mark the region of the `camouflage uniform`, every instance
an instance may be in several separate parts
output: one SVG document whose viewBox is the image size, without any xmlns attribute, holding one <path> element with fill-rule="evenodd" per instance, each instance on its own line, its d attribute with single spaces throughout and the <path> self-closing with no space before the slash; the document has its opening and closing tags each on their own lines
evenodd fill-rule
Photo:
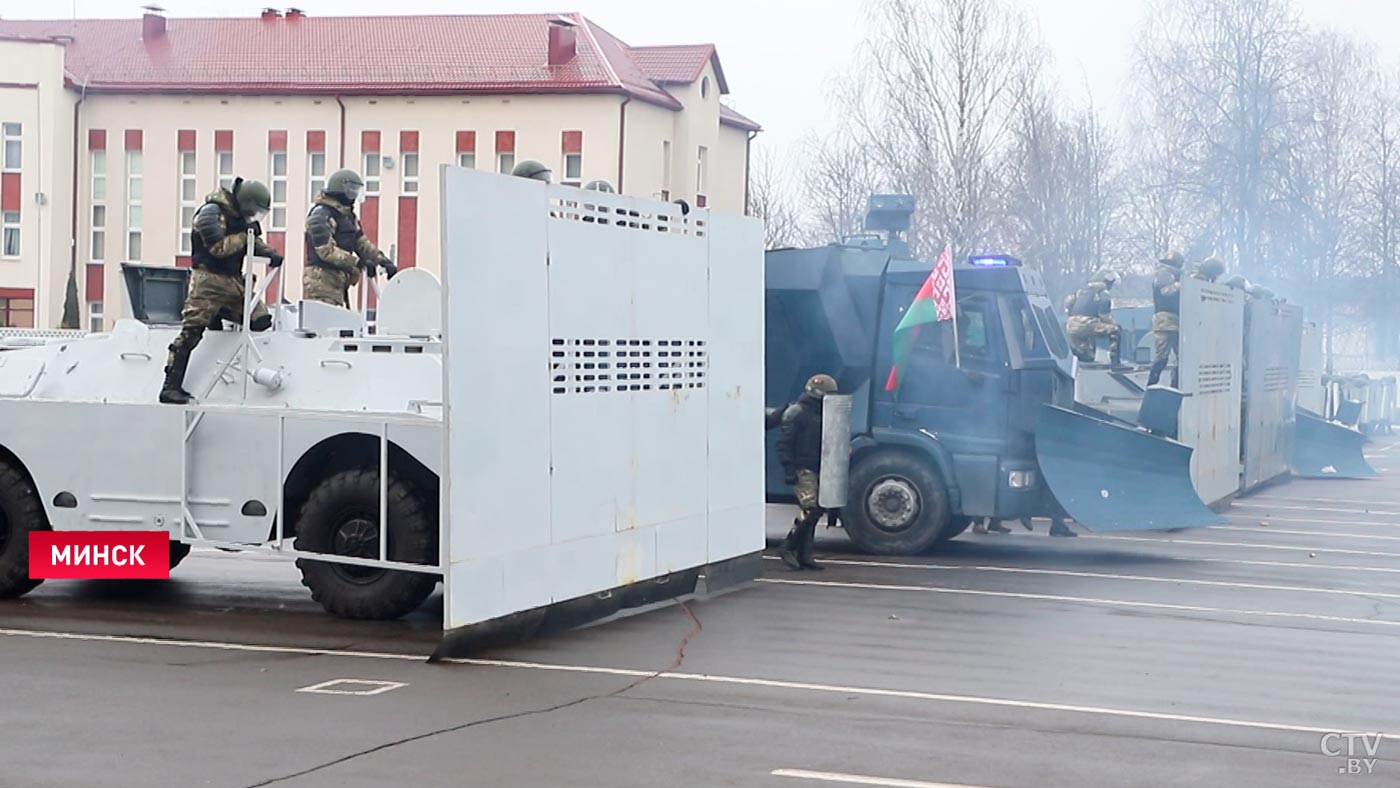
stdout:
<svg viewBox="0 0 1400 788">
<path fill-rule="evenodd" d="M 1177 354 L 1179 363 L 1180 299 L 1180 283 L 1184 259 L 1180 254 L 1174 253 L 1159 261 L 1153 281 L 1154 312 L 1152 326 L 1154 333 L 1154 359 L 1147 385 L 1156 385 L 1172 354 Z M 1174 386 L 1179 384 L 1179 368 L 1173 372 Z"/>
<path fill-rule="evenodd" d="M 262 241 L 260 227 L 245 220 L 239 212 L 232 193 L 222 188 L 210 195 L 194 216 L 192 234 L 192 270 L 187 297 L 182 312 L 182 330 L 169 347 L 167 367 L 182 370 L 191 352 L 199 343 L 206 328 L 220 329 L 224 320 L 242 324 L 245 298 L 243 263 L 246 254 L 247 230 L 251 227 L 255 234 L 255 254 L 281 263 L 282 255 Z M 250 324 L 255 331 L 270 328 L 271 316 L 260 301 L 253 309 Z"/>
<path fill-rule="evenodd" d="M 838 386 L 829 375 L 815 375 L 810 379 L 802 396 L 782 412 L 780 437 L 777 442 L 777 453 L 788 483 L 792 484 L 801 512 L 785 540 L 782 552 L 783 562 L 792 569 L 821 569 L 812 556 L 815 528 L 824 511 L 819 504 L 819 475 L 821 462 L 822 400 L 826 394 L 835 392 Z"/>
<path fill-rule="evenodd" d="M 1094 362 L 1096 341 L 1100 336 L 1107 339 L 1111 361 L 1115 363 L 1119 360 L 1121 328 L 1111 316 L 1112 303 L 1109 288 L 1102 273 L 1095 275 L 1084 287 L 1080 288 L 1068 302 L 1070 315 L 1067 321 L 1066 330 L 1072 351 L 1083 362 Z"/>
<path fill-rule="evenodd" d="M 360 282 L 360 267 L 367 264 L 391 265 L 388 257 L 366 238 L 355 215 L 353 205 L 346 204 L 332 196 L 322 193 L 317 196 L 306 223 L 306 264 L 303 274 L 303 298 L 349 309 L 349 288 Z"/>
</svg>

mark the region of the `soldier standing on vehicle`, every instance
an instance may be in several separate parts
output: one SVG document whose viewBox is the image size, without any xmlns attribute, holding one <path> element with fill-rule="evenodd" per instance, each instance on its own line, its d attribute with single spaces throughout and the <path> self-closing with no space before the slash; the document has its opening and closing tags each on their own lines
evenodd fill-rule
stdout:
<svg viewBox="0 0 1400 788">
<path fill-rule="evenodd" d="M 1095 274 L 1086 285 L 1076 292 L 1070 304 L 1066 330 L 1072 351 L 1081 362 L 1092 363 L 1095 359 L 1095 347 L 1098 337 L 1107 337 L 1111 364 L 1117 366 L 1120 362 L 1120 344 L 1121 328 L 1112 317 L 1112 299 L 1110 293 L 1118 280 L 1118 274 L 1109 270 L 1104 270 Z"/>
<path fill-rule="evenodd" d="M 1225 272 L 1225 266 L 1220 260 L 1214 257 L 1210 257 L 1195 267 L 1191 274 L 1192 278 L 1213 283 L 1217 281 Z"/>
<path fill-rule="evenodd" d="M 270 211 L 271 195 L 265 184 L 236 178 L 230 190 L 221 188 L 209 195 L 193 217 L 191 235 L 192 270 L 188 292 L 182 313 L 182 331 L 170 345 L 159 402 L 169 404 L 187 404 L 193 398 L 183 385 L 191 353 L 201 340 L 205 329 L 221 329 L 224 320 L 241 323 L 243 319 L 245 296 L 243 265 L 246 256 L 247 232 L 251 229 L 255 235 L 254 255 L 269 258 L 271 269 L 283 264 L 283 255 L 262 241 L 260 222 Z M 271 327 L 272 320 L 264 305 L 254 304 L 250 322 L 251 331 L 264 331 Z"/>
<path fill-rule="evenodd" d="M 323 192 L 317 195 L 306 222 L 306 264 L 303 271 L 303 298 L 349 309 L 349 288 L 357 282 L 362 267 L 367 277 L 374 277 L 376 265 L 391 279 L 398 269 L 389 258 L 365 237 L 353 208 L 365 188 L 364 180 L 351 169 L 340 169 L 331 175 Z"/>
<path fill-rule="evenodd" d="M 783 544 L 781 552 L 783 562 L 791 569 L 824 569 L 813 558 L 815 529 L 824 511 L 818 504 L 822 437 L 822 402 L 826 395 L 837 392 L 837 383 L 830 375 L 816 374 L 807 381 L 802 396 L 784 411 L 781 422 L 781 433 L 777 443 L 778 456 L 784 470 L 786 483 L 792 485 L 801 511 Z"/>
<path fill-rule="evenodd" d="M 1168 363 L 1170 356 L 1179 353 L 1180 309 L 1180 281 L 1185 258 L 1179 251 L 1171 251 L 1159 261 L 1153 280 L 1153 292 L 1154 310 L 1152 325 L 1154 333 L 1154 358 L 1148 381 L 1149 386 L 1157 384 Z M 1173 372 L 1173 386 L 1179 385 L 1179 367 Z"/>
</svg>

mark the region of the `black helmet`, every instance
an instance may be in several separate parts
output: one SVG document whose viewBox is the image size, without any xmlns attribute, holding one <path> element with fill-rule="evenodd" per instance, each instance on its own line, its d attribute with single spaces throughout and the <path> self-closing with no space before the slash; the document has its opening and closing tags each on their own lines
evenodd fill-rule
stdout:
<svg viewBox="0 0 1400 788">
<path fill-rule="evenodd" d="M 259 220 L 270 211 L 271 203 L 271 193 L 266 185 L 256 180 L 239 180 L 234 185 L 232 192 L 238 209 L 242 216 L 249 219 Z"/>
<path fill-rule="evenodd" d="M 552 181 L 552 172 L 547 166 L 540 162 L 535 160 L 524 160 L 515 165 L 511 173 L 513 176 L 544 181 L 547 183 Z"/>
</svg>

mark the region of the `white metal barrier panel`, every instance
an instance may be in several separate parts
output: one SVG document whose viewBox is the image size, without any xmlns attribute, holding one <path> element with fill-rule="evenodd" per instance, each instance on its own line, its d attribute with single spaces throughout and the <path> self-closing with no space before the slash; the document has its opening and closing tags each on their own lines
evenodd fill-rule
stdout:
<svg viewBox="0 0 1400 788">
<path fill-rule="evenodd" d="M 448 544 L 444 628 L 448 630 L 753 553 L 763 547 L 763 435 L 762 428 L 763 269 L 761 225 L 752 218 L 713 216 L 705 209 L 682 215 L 678 206 L 456 168 L 444 168 L 444 353 L 447 457 L 443 529 Z"/>
<path fill-rule="evenodd" d="M 1318 324 L 1312 321 L 1304 323 L 1302 328 L 1296 403 L 1297 407 L 1305 409 L 1319 415 L 1325 415 L 1326 401 L 1326 393 L 1322 378 L 1324 361 L 1322 331 Z"/>
<path fill-rule="evenodd" d="M 1180 293 L 1180 337 L 1181 389 L 1185 395 L 1179 419 L 1178 438 L 1194 449 L 1191 462 L 1192 480 L 1198 494 L 1209 506 L 1238 492 L 1240 486 L 1241 404 L 1243 344 L 1243 293 L 1229 287 L 1183 276 Z"/>
<path fill-rule="evenodd" d="M 1302 337 L 1302 308 L 1294 305 L 1280 305 L 1268 300 L 1254 300 L 1247 303 L 1245 312 L 1247 337 L 1245 344 L 1243 389 L 1243 440 L 1241 454 L 1243 466 L 1243 490 L 1289 473 L 1293 445 L 1295 420 L 1295 381 L 1297 377 Z"/>
</svg>

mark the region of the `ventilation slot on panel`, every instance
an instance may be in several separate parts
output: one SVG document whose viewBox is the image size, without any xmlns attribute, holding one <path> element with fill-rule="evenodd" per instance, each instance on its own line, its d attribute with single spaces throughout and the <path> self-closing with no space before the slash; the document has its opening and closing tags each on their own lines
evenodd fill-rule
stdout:
<svg viewBox="0 0 1400 788">
<path fill-rule="evenodd" d="M 704 388 L 707 371 L 707 353 L 705 340 L 630 338 L 592 339 L 556 338 L 551 341 L 550 354 L 551 391 L 554 395 L 662 391 Z"/>
<path fill-rule="evenodd" d="M 1198 372 L 1198 385 L 1196 393 L 1201 395 L 1213 393 L 1227 392 L 1231 389 L 1233 381 L 1233 366 L 1228 363 L 1202 365 Z"/>
<path fill-rule="evenodd" d="M 1292 388 L 1293 383 L 1291 373 L 1289 367 L 1270 367 L 1265 370 L 1264 375 L 1264 391 L 1268 392 L 1279 391 L 1286 391 Z"/>
<path fill-rule="evenodd" d="M 704 219 L 690 217 L 681 213 L 679 206 L 668 206 L 664 209 L 652 212 L 587 200 L 577 200 L 554 198 L 551 202 L 550 216 L 557 219 L 573 221 L 626 230 L 687 236 L 699 238 L 706 235 L 707 228 Z"/>
</svg>

